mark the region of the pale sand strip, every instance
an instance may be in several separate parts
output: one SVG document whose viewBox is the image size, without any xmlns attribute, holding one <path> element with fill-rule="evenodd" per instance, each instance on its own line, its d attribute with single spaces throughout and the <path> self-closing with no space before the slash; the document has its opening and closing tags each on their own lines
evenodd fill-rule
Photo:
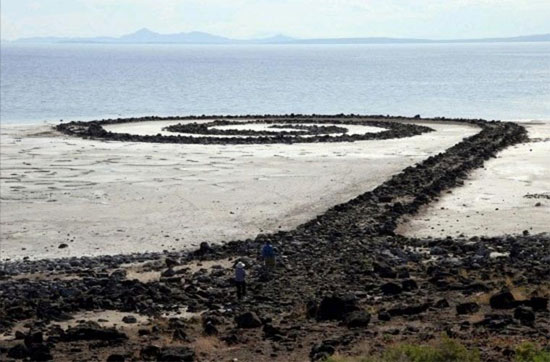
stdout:
<svg viewBox="0 0 550 362">
<path fill-rule="evenodd" d="M 144 136 L 147 135 L 155 135 L 160 134 L 164 136 L 177 135 L 178 133 L 174 132 L 164 131 L 163 128 L 180 123 L 186 124 L 184 123 L 206 122 L 213 121 L 213 119 L 207 119 L 203 120 L 182 120 L 172 121 L 168 120 L 164 121 L 148 121 L 133 123 L 120 123 L 102 126 L 106 130 L 115 133 L 127 133 Z M 233 125 L 212 127 L 216 129 L 233 130 L 249 129 L 256 131 L 280 131 L 284 130 L 289 131 L 296 131 L 293 129 L 277 129 L 269 128 L 269 125 L 265 124 L 249 124 L 245 125 Z M 378 127 L 365 126 L 344 125 L 343 127 L 348 129 L 347 135 L 351 135 L 369 133 L 377 133 L 385 130 Z M 209 137 L 240 137 L 238 136 L 230 136 L 216 135 L 218 136 L 209 135 Z M 319 126 L 326 126 L 331 124 L 316 124 Z M 196 137 L 201 137 L 201 135 L 192 135 Z M 246 120 L 235 120 L 238 121 L 248 121 Z M 189 135 L 187 134 L 180 133 L 183 135 Z"/>
<path fill-rule="evenodd" d="M 459 142 L 463 137 L 475 134 L 479 128 L 464 124 L 422 122 L 437 131 L 409 138 L 348 143 L 280 145 L 185 145 L 132 143 L 85 140 L 52 133 L 46 126 L 23 127 L 3 126 L 1 138 L 1 212 L 1 260 L 8 258 L 44 258 L 170 250 L 196 246 L 200 241 L 216 242 L 253 237 L 259 233 L 293 228 L 335 205 L 346 201 L 377 186 L 395 173 Z M 58 249 L 60 243 L 68 244 L 68 248 Z"/>
<path fill-rule="evenodd" d="M 421 213 L 399 226 L 397 232 L 404 235 L 422 237 L 431 236 L 435 237 L 456 236 L 462 234 L 466 236 L 496 236 L 506 234 L 518 234 L 526 230 L 531 233 L 550 232 L 550 199 L 544 198 L 527 198 L 526 195 L 546 195 L 550 198 L 550 123 L 533 122 L 524 124 L 534 142 L 516 145 L 500 152 L 497 158 L 486 161 L 485 168 L 475 170 L 466 181 L 464 186 L 455 189 L 441 197 L 440 201 L 429 205 Z"/>
</svg>

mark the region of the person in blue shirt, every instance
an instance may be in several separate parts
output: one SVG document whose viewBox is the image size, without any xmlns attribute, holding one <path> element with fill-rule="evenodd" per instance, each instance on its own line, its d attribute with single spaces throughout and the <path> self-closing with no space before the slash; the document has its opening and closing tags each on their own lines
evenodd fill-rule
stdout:
<svg viewBox="0 0 550 362">
<path fill-rule="evenodd" d="M 245 295 L 246 297 L 246 273 L 244 268 L 245 264 L 241 262 L 236 263 L 235 274 L 235 283 L 237 291 L 237 296 L 240 301 Z"/>
<path fill-rule="evenodd" d="M 268 274 L 274 269 L 275 265 L 275 251 L 269 240 L 266 240 L 266 241 L 262 248 L 261 255 L 264 261 L 264 264 L 267 275 Z"/>
</svg>

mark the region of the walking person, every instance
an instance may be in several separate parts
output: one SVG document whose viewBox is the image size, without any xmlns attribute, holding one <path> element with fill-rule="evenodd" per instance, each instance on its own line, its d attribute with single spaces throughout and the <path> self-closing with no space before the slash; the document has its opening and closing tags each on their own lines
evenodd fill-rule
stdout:
<svg viewBox="0 0 550 362">
<path fill-rule="evenodd" d="M 237 296 L 240 301 L 245 295 L 246 297 L 246 272 L 244 268 L 245 264 L 241 262 L 238 262 L 235 269 L 235 283 L 237 291 Z"/>
<path fill-rule="evenodd" d="M 275 251 L 272 245 L 269 240 L 266 240 L 266 241 L 262 248 L 261 255 L 264 261 L 264 266 L 266 275 L 268 278 L 275 267 Z"/>
</svg>

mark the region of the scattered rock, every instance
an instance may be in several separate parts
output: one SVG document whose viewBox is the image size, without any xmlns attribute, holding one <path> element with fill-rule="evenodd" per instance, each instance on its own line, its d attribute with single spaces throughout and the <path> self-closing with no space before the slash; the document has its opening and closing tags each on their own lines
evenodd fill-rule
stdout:
<svg viewBox="0 0 550 362">
<path fill-rule="evenodd" d="M 338 296 L 340 295 L 334 295 L 330 296 L 325 296 L 322 300 L 319 306 L 317 313 L 317 320 L 344 320 L 347 315 L 352 312 L 358 310 L 356 298 L 350 295 Z"/>
<path fill-rule="evenodd" d="M 544 311 L 548 309 L 548 298 L 534 296 L 529 299 L 526 303 L 526 305 L 527 305 L 533 309 L 533 311 Z"/>
<path fill-rule="evenodd" d="M 367 327 L 370 321 L 371 317 L 371 316 L 368 312 L 364 311 L 354 311 L 347 315 L 345 322 L 347 326 L 350 328 L 361 327 Z"/>
<path fill-rule="evenodd" d="M 513 295 L 508 291 L 503 291 L 501 292 L 496 294 L 492 296 L 491 297 L 489 303 L 490 301 L 490 306 L 494 309 L 510 309 L 515 308 L 517 304 L 515 299 Z"/>
<path fill-rule="evenodd" d="M 157 356 L 157 361 L 176 362 L 191 362 L 195 360 L 195 355 L 194 351 L 187 347 L 166 347 L 161 349 Z"/>
<path fill-rule="evenodd" d="M 122 318 L 122 320 L 124 323 L 131 324 L 137 323 L 137 320 L 135 316 L 131 315 L 127 315 Z"/>
<path fill-rule="evenodd" d="M 112 354 L 107 358 L 107 362 L 123 362 L 125 361 L 125 357 L 123 355 L 117 354 Z"/>
<path fill-rule="evenodd" d="M 523 307 L 517 307 L 514 311 L 514 318 L 519 320 L 522 324 L 529 326 L 533 325 L 535 321 L 535 313 L 530 309 Z"/>
<path fill-rule="evenodd" d="M 402 291 L 402 287 L 397 284 L 390 282 L 387 283 L 380 286 L 382 287 L 380 287 L 383 294 L 388 295 L 396 295 L 401 293 Z"/>
<path fill-rule="evenodd" d="M 19 359 L 23 359 L 29 356 L 29 352 L 26 347 L 22 344 L 17 344 L 8 350 L 7 356 L 10 358 Z"/>
<path fill-rule="evenodd" d="M 257 328 L 262 326 L 262 323 L 259 317 L 253 312 L 245 312 L 236 317 L 235 320 L 239 328 Z"/>
<path fill-rule="evenodd" d="M 473 302 L 469 302 L 465 303 L 459 304 L 456 307 L 456 311 L 458 315 L 468 314 L 472 314 L 477 312 L 480 310 L 480 306 L 477 303 Z"/>
<path fill-rule="evenodd" d="M 103 328 L 95 323 L 91 322 L 87 322 L 87 323 L 74 327 L 69 328 L 62 337 L 62 340 L 67 341 L 94 340 L 112 341 L 117 340 L 124 340 L 128 338 L 125 333 L 117 331 L 115 328 Z"/>
</svg>

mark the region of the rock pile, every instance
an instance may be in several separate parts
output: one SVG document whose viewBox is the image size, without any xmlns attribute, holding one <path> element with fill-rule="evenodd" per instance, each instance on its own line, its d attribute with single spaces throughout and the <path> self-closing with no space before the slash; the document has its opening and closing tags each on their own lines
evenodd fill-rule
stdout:
<svg viewBox="0 0 550 362">
<path fill-rule="evenodd" d="M 208 119 L 208 117 L 153 117 L 118 119 L 85 122 L 77 121 L 59 124 L 56 129 L 63 133 L 85 138 L 102 139 L 130 142 L 174 143 L 185 144 L 281 144 L 332 142 L 348 142 L 379 139 L 385 139 L 409 137 L 433 131 L 430 127 L 401 122 L 408 119 L 402 119 L 398 122 L 393 117 L 371 116 L 348 116 L 338 115 L 328 118 L 324 116 L 274 116 L 264 115 L 260 116 L 221 117 L 217 116 L 210 116 L 217 119 L 213 121 L 175 124 L 164 128 L 165 131 L 183 133 L 175 135 L 138 135 L 126 133 L 115 133 L 107 131 L 101 126 L 105 125 L 123 123 L 133 123 L 141 121 L 188 120 Z M 267 131 L 226 129 L 220 129 L 215 127 L 231 125 L 248 125 L 267 124 L 271 128 L 290 128 L 296 131 Z M 379 127 L 386 130 L 380 132 L 359 134 L 348 134 L 346 125 Z"/>
</svg>

